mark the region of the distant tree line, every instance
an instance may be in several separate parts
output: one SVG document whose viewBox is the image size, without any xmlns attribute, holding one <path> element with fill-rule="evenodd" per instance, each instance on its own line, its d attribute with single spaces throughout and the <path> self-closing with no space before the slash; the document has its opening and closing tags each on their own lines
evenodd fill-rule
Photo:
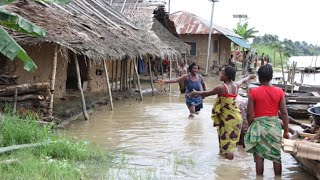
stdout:
<svg viewBox="0 0 320 180">
<path fill-rule="evenodd" d="M 312 44 L 308 44 L 307 42 L 303 41 L 302 42 L 298 41 L 294 41 L 285 38 L 283 41 L 280 41 L 278 36 L 276 35 L 266 34 L 262 36 L 258 36 L 254 38 L 252 44 L 255 45 L 264 45 L 272 47 L 279 47 L 284 45 L 284 54 L 289 57 L 292 56 L 311 56 L 320 55 L 320 47 Z"/>
</svg>

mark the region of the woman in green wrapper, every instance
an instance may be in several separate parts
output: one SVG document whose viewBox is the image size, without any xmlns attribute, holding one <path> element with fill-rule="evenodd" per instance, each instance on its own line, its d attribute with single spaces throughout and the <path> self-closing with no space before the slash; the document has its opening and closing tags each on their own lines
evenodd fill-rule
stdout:
<svg viewBox="0 0 320 180">
<path fill-rule="evenodd" d="M 245 148 L 248 153 L 253 153 L 256 166 L 256 175 L 263 175 L 264 167 L 264 158 L 273 161 L 275 175 L 281 175 L 282 168 L 281 163 L 281 148 L 282 138 L 289 138 L 288 121 L 288 117 L 285 99 L 285 95 L 282 89 L 275 87 L 270 84 L 273 75 L 273 71 L 271 66 L 267 64 L 260 67 L 258 71 L 258 75 L 261 86 L 250 90 L 249 95 L 247 115 L 247 119 L 250 126 L 245 136 Z M 282 137 L 282 128 L 278 116 L 278 110 L 280 110 L 283 123 L 284 132 Z"/>
<path fill-rule="evenodd" d="M 234 157 L 234 152 L 240 137 L 242 122 L 240 111 L 235 100 L 238 94 L 238 90 L 242 84 L 251 79 L 255 79 L 255 75 L 251 75 L 235 83 L 236 69 L 230 66 L 226 66 L 221 72 L 220 76 L 220 80 L 224 82 L 224 84 L 220 85 L 209 91 L 201 91 L 203 92 L 195 91 L 191 92 L 189 96 L 194 96 L 199 95 L 204 98 L 208 96 L 214 95 L 218 95 L 215 101 L 213 108 L 212 118 L 214 122 L 214 126 L 217 127 L 219 140 L 219 144 L 220 154 L 224 155 L 226 159 L 232 160 Z"/>
</svg>

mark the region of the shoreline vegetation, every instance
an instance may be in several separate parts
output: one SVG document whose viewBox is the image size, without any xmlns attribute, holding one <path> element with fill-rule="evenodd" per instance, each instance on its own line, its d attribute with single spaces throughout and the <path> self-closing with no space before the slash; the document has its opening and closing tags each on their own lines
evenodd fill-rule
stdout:
<svg viewBox="0 0 320 180">
<path fill-rule="evenodd" d="M 25 144 L 44 143 L 44 145 L 20 149 L 0 154 L 0 179 L 81 179 L 102 178 L 108 175 L 110 168 L 113 167 L 113 162 L 115 158 L 114 154 L 106 152 L 101 148 L 93 144 L 68 137 L 55 130 L 52 125 L 43 125 L 39 124 L 37 118 L 30 113 L 24 116 L 20 116 L 12 112 L 11 108 L 6 108 L 4 112 L 0 117 L 0 144 L 1 148 L 16 145 Z"/>
</svg>

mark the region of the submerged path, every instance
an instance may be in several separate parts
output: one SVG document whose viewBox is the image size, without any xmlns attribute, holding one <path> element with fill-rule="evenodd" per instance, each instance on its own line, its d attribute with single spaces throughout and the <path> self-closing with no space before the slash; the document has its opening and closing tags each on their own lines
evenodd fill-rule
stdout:
<svg viewBox="0 0 320 180">
<path fill-rule="evenodd" d="M 192 119 L 188 119 L 188 112 L 184 100 L 184 96 L 179 94 L 177 86 L 173 86 L 173 91 L 170 93 L 159 94 L 154 97 L 145 97 L 143 102 L 136 101 L 135 99 L 125 101 L 115 105 L 115 109 L 112 113 L 108 107 L 102 107 L 91 116 L 90 121 L 77 121 L 71 124 L 67 129 L 67 133 L 85 140 L 92 141 L 99 144 L 108 150 L 115 151 L 123 153 L 126 160 L 126 165 L 118 172 L 117 176 L 123 179 L 128 179 L 127 176 L 133 176 L 155 179 L 256 179 L 253 159 L 252 155 L 248 154 L 241 148 L 236 152 L 234 161 L 223 160 L 218 154 L 218 142 L 216 129 L 212 127 L 212 122 L 210 117 L 213 98 L 205 98 L 204 108 L 199 115 Z M 283 174 L 282 179 L 313 179 L 313 177 L 299 167 L 294 159 L 288 154 L 283 153 L 282 157 L 283 161 Z M 260 179 L 267 179 L 274 178 L 272 164 L 270 161 L 265 161 L 265 177 Z M 218 83 L 216 79 L 211 78 L 207 83 L 209 88 L 213 87 Z"/>
</svg>

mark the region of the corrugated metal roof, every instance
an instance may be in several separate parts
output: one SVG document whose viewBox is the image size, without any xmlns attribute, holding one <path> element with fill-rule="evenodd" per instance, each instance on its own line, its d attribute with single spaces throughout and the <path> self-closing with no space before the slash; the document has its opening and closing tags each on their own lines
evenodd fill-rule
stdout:
<svg viewBox="0 0 320 180">
<path fill-rule="evenodd" d="M 232 36 L 228 35 L 225 36 L 228 37 L 231 41 L 240 46 L 247 49 L 250 49 L 251 47 L 247 42 L 242 39 Z"/>
<path fill-rule="evenodd" d="M 178 11 L 178 12 L 171 14 L 170 15 L 170 19 L 175 23 L 178 34 L 209 34 L 210 30 L 210 23 L 206 20 L 194 14 L 188 12 L 182 11 Z M 212 34 L 220 34 L 227 35 L 235 37 L 242 39 L 242 37 L 236 34 L 232 31 L 226 28 L 220 26 L 214 23 L 212 24 L 213 29 Z"/>
</svg>

